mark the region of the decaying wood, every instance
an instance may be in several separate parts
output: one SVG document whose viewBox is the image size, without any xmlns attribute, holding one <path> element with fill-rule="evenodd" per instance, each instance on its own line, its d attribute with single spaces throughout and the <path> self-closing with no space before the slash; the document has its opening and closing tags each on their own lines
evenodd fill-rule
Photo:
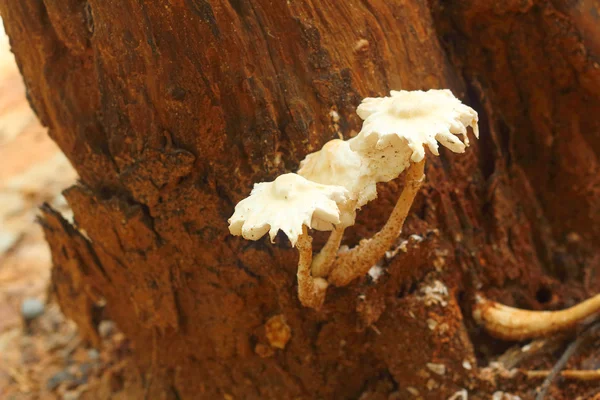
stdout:
<svg viewBox="0 0 600 400">
<path fill-rule="evenodd" d="M 166 2 L 75 0 L 0 0 L 0 9 L 34 109 L 79 172 L 82 182 L 65 193 L 75 213 L 75 227 L 46 209 L 44 223 L 55 263 L 54 283 L 62 307 L 94 341 L 93 324 L 100 317 L 113 319 L 133 342 L 140 368 L 147 372 L 147 396 L 184 398 L 352 398 L 408 394 L 407 386 L 429 399 L 445 398 L 465 387 L 476 392 L 475 371 L 463 368 L 464 359 L 475 360 L 474 343 L 483 359 L 494 353 L 494 344 L 463 318 L 476 289 L 501 302 L 523 308 L 564 308 L 599 291 L 600 217 L 600 120 L 599 13 L 596 1 L 510 1 L 416 2 L 376 0 L 308 1 L 175 0 Z M 423 89 L 448 87 L 480 113 L 481 139 L 462 156 L 446 152 L 428 161 L 427 179 L 405 226 L 405 233 L 421 235 L 424 240 L 393 259 L 378 282 L 363 279 L 344 288 L 331 288 L 320 312 L 301 307 L 296 294 L 296 254 L 283 240 L 274 247 L 229 236 L 226 223 L 235 203 L 248 194 L 253 183 L 295 168 L 304 155 L 337 136 L 351 137 L 361 126 L 354 110 L 362 96 L 385 94 L 390 89 Z M 377 232 L 389 214 L 402 185 L 394 182 L 380 187 L 380 199 L 362 210 L 357 226 L 346 232 L 350 245 Z M 284 315 L 292 335 L 284 350 L 254 352 L 268 345 L 263 325 L 274 315 Z M 443 376 L 428 370 L 427 363 L 445 365 Z M 94 317 L 93 310 L 104 303 L 103 316 Z"/>
</svg>

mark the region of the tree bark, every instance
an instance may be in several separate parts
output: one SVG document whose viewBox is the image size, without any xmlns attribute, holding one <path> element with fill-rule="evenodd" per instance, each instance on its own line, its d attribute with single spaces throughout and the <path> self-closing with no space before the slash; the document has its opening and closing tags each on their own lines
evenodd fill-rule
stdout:
<svg viewBox="0 0 600 400">
<path fill-rule="evenodd" d="M 65 192 L 77 220 L 74 226 L 46 207 L 43 225 L 54 256 L 53 284 L 64 312 L 78 322 L 83 334 L 95 344 L 99 342 L 95 328 L 101 318 L 112 318 L 131 340 L 151 398 L 317 399 L 386 398 L 394 393 L 408 399 L 416 389 L 423 398 L 440 399 L 466 387 L 473 396 L 486 396 L 491 386 L 477 377 L 476 358 L 482 363 L 505 349 L 474 326 L 469 312 L 476 290 L 508 305 L 534 309 L 563 308 L 592 295 L 600 289 L 600 176 L 598 162 L 600 151 L 600 14 L 598 1 L 420 1 L 348 0 L 344 1 L 194 0 L 155 1 L 0 0 L 0 9 L 35 112 L 78 171 L 82 182 Z M 304 156 L 336 136 L 352 137 L 361 127 L 355 109 L 362 97 L 387 94 L 390 89 L 448 88 L 479 112 L 481 137 L 463 156 L 442 151 L 439 158 L 428 157 L 426 180 L 402 232 L 424 237 L 386 264 L 386 275 L 375 282 L 367 277 L 345 288 L 330 288 L 322 310 L 302 308 L 296 294 L 296 254 L 284 240 L 250 242 L 228 235 L 227 221 L 236 202 L 249 194 L 252 184 L 295 169 Z M 378 231 L 399 195 L 402 181 L 379 187 L 380 197 L 361 212 L 358 224 L 348 231 L 344 242 L 351 244 Z M 292 332 L 285 348 L 267 352 L 266 320 L 281 314 Z M 446 366 L 443 374 L 433 372 L 430 363 Z"/>
</svg>

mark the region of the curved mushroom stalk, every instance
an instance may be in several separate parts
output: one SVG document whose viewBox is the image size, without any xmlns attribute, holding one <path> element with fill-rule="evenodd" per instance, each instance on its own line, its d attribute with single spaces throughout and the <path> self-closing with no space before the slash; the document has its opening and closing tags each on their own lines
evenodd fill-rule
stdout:
<svg viewBox="0 0 600 400">
<path fill-rule="evenodd" d="M 568 329 L 581 322 L 593 315 L 600 312 L 600 294 L 565 310 L 555 311 L 529 311 L 506 306 L 479 296 L 473 310 L 473 316 L 476 321 L 485 328 L 488 333 L 495 337 L 506 340 L 522 340 L 545 336 Z"/>
<path fill-rule="evenodd" d="M 373 265 L 384 256 L 386 251 L 391 247 L 401 232 L 405 220 L 424 179 L 424 159 L 410 166 L 407 172 L 406 183 L 398 201 L 395 206 L 390 217 L 382 229 L 370 239 L 361 241 L 359 245 L 349 251 L 339 254 L 334 263 L 332 271 L 327 280 L 336 286 L 345 286 L 353 280 L 366 274 Z"/>
<path fill-rule="evenodd" d="M 312 253 L 312 241 L 307 232 L 307 226 L 320 230 L 331 230 L 341 223 L 340 208 L 348 203 L 348 190 L 340 186 L 326 185 L 312 182 L 296 174 L 290 173 L 279 176 L 272 182 L 257 183 L 248 197 L 239 202 L 236 206 L 233 215 L 228 219 L 230 234 L 240 235 L 249 240 L 258 240 L 268 232 L 272 242 L 279 231 L 284 231 L 293 247 L 297 246 L 300 254 L 297 274 L 300 302 L 307 307 L 318 308 L 323 304 L 328 283 L 322 278 L 315 278 L 311 275 Z"/>
<path fill-rule="evenodd" d="M 296 246 L 299 252 L 299 259 L 297 275 L 298 285 L 298 296 L 300 301 L 304 306 L 319 309 L 323 304 L 325 299 L 328 283 L 325 279 L 311 276 L 312 254 L 312 238 L 308 235 L 306 226 L 303 226 L 302 233 L 299 237 Z"/>
<path fill-rule="evenodd" d="M 345 228 L 337 225 L 331 233 L 326 243 L 319 253 L 315 257 L 312 262 L 312 276 L 317 277 L 325 277 L 329 275 L 334 265 L 335 260 L 337 256 L 345 230 Z"/>
</svg>

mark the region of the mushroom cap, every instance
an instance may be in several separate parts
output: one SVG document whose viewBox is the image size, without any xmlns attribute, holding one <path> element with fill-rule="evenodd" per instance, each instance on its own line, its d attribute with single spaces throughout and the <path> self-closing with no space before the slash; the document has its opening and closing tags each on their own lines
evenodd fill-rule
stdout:
<svg viewBox="0 0 600 400">
<path fill-rule="evenodd" d="M 301 162 L 298 174 L 311 181 L 327 185 L 337 185 L 345 187 L 349 192 L 349 199 L 356 201 L 356 207 L 361 207 L 377 197 L 376 186 L 376 181 L 373 176 L 368 164 L 368 160 L 362 157 L 351 149 L 349 142 L 338 139 L 333 139 L 325 144 L 322 149 L 316 152 L 308 154 Z"/>
<path fill-rule="evenodd" d="M 304 225 L 317 230 L 332 230 L 334 226 L 340 223 L 340 207 L 346 204 L 348 197 L 348 191 L 341 186 L 325 185 L 310 181 L 305 178 L 293 173 L 289 173 L 280 176 L 272 182 L 265 182 L 255 184 L 250 196 L 237 203 L 233 216 L 228 220 L 230 233 L 236 236 L 240 235 L 249 240 L 258 240 L 268 232 L 272 243 L 280 229 L 286 234 L 294 247 Z"/>
<path fill-rule="evenodd" d="M 373 158 L 381 154 L 381 150 L 391 151 L 389 147 L 403 151 L 399 153 L 389 153 L 388 156 L 395 154 L 400 161 L 405 159 L 404 152 L 409 152 L 409 162 L 420 162 L 425 156 L 424 146 L 426 145 L 434 155 L 438 155 L 438 142 L 452 151 L 461 154 L 469 144 L 466 127 L 471 126 L 476 137 L 478 137 L 478 116 L 476 111 L 462 103 L 448 89 L 438 90 L 433 89 L 428 91 L 390 91 L 390 97 L 364 99 L 357 109 L 357 113 L 364 121 L 362 129 L 357 136 L 350 141 L 351 149 L 362 155 Z M 461 141 L 456 135 L 461 136 Z"/>
</svg>

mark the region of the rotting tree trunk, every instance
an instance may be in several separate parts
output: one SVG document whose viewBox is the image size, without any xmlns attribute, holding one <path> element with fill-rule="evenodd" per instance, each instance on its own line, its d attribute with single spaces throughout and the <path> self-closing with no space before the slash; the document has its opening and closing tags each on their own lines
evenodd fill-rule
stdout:
<svg viewBox="0 0 600 400">
<path fill-rule="evenodd" d="M 417 389 L 424 398 L 439 399 L 465 387 L 475 397 L 496 389 L 477 379 L 477 368 L 465 369 L 462 361 L 486 360 L 498 345 L 474 327 L 469 311 L 475 289 L 507 304 L 534 309 L 567 307 L 600 289 L 600 176 L 597 157 L 600 153 L 600 13 L 597 1 L 510 1 L 418 2 L 379 0 L 313 1 L 230 0 L 112 1 L 89 0 L 0 0 L 1 12 L 34 109 L 80 174 L 81 183 L 65 191 L 76 218 L 75 228 L 46 208 L 44 225 L 54 258 L 53 280 L 62 308 L 97 345 L 95 326 L 100 318 L 112 318 L 132 341 L 140 367 L 145 373 L 148 398 L 215 399 L 382 398 L 396 392 L 404 399 Z M 423 235 L 424 241 L 410 245 L 387 266 L 388 274 L 375 283 L 366 278 L 345 288 L 331 288 L 321 312 L 301 307 L 296 294 L 296 255 L 283 240 L 273 247 L 265 241 L 253 243 L 229 236 L 226 223 L 235 203 L 248 194 L 253 183 L 296 168 L 304 155 L 340 134 L 348 139 L 361 125 L 354 111 L 362 96 L 386 94 L 389 89 L 448 88 L 480 112 L 482 139 L 463 155 L 446 153 L 428 160 L 426 181 L 402 233 Z M 357 227 L 348 232 L 346 243 L 369 236 L 380 227 L 398 195 L 399 182 L 380 187 L 380 198 L 361 213 Z M 284 315 L 292 336 L 285 349 L 269 351 L 264 324 L 273 315 Z M 442 281 L 449 295 L 428 296 L 426 288 L 439 287 Z M 426 363 L 444 364 L 445 374 L 433 373 Z M 101 311 L 95 305 L 102 298 L 106 305 Z M 335 124 L 330 111 L 340 114 Z"/>
</svg>

